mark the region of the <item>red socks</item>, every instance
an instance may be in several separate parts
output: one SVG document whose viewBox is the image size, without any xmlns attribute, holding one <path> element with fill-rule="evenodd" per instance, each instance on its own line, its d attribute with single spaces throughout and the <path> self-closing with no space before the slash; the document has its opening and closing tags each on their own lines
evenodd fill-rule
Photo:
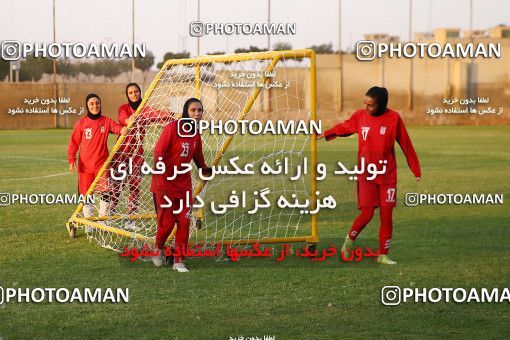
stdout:
<svg viewBox="0 0 510 340">
<path fill-rule="evenodd" d="M 392 222 L 392 213 L 393 207 L 389 206 L 381 206 L 380 209 L 380 221 L 381 221 L 379 233 L 379 254 L 384 254 L 385 256 L 388 252 L 392 235 L 392 231 L 393 227 Z M 373 217 L 374 213 L 374 207 L 362 207 L 360 214 L 354 221 L 352 226 L 349 232 L 349 238 L 354 241 L 367 224 L 370 222 Z"/>
<path fill-rule="evenodd" d="M 380 207 L 380 219 L 381 223 L 379 233 L 379 254 L 387 255 L 389 250 L 393 227 L 392 222 L 392 213 L 393 207 L 389 206 Z"/>
<path fill-rule="evenodd" d="M 361 207 L 361 212 L 359 216 L 355 219 L 351 228 L 349 232 L 349 238 L 354 241 L 357 237 L 358 235 L 363 229 L 371 220 L 374 214 L 374 207 Z"/>
</svg>

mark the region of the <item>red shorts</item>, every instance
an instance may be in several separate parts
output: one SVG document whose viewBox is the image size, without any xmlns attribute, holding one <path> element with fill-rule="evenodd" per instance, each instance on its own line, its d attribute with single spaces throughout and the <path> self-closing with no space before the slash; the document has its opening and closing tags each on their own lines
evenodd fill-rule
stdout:
<svg viewBox="0 0 510 340">
<path fill-rule="evenodd" d="M 357 181 L 358 207 L 359 210 L 362 207 L 370 206 L 374 207 L 387 206 L 396 207 L 396 184 L 377 184 L 372 182 L 366 181 Z"/>
<path fill-rule="evenodd" d="M 79 194 L 85 195 L 92 184 L 98 173 L 88 173 L 78 172 L 78 188 Z M 103 192 L 108 191 L 108 178 L 104 174 L 95 187 L 94 192 Z M 107 171 L 105 174 L 109 173 Z"/>
</svg>

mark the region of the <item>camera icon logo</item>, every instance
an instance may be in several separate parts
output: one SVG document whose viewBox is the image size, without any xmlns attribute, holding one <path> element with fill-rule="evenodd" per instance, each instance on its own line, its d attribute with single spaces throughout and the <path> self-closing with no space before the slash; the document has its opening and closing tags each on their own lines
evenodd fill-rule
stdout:
<svg viewBox="0 0 510 340">
<path fill-rule="evenodd" d="M 361 61 L 370 61 L 375 59 L 376 57 L 376 43 L 372 41 L 364 40 L 356 42 L 356 58 Z"/>
<path fill-rule="evenodd" d="M 395 306 L 400 304 L 401 302 L 401 291 L 400 287 L 396 286 L 386 286 L 381 289 L 381 301 L 383 305 L 390 306 Z"/>
<path fill-rule="evenodd" d="M 195 22 L 191 22 L 190 25 L 189 32 L 192 37 L 200 37 L 204 35 L 205 34 L 204 29 L 204 25 L 202 22 L 198 21 L 193 21 Z"/>
<path fill-rule="evenodd" d="M 21 57 L 21 44 L 17 41 L 11 40 L 7 40 L 2 42 L 1 47 L 1 58 L 5 60 L 6 61 L 15 61 L 20 59 Z"/>
<path fill-rule="evenodd" d="M 405 196 L 405 205 L 409 207 L 413 207 L 418 205 L 418 194 L 416 193 L 406 193 Z"/>
<path fill-rule="evenodd" d="M 0 193 L 0 206 L 9 206 L 11 202 L 10 201 L 10 194 L 8 193 Z"/>
<path fill-rule="evenodd" d="M 180 118 L 177 122 L 177 132 L 179 137 L 189 138 L 190 137 L 194 137 L 197 133 L 197 123 L 195 119 L 191 118 Z"/>
</svg>

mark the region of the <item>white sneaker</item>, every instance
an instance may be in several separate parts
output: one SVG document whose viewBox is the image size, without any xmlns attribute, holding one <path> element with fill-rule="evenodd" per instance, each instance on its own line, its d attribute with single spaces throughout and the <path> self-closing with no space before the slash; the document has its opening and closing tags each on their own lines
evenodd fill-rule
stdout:
<svg viewBox="0 0 510 340">
<path fill-rule="evenodd" d="M 157 256 L 153 256 L 152 259 L 153 264 L 157 267 L 162 267 L 165 262 L 165 258 L 164 251 L 165 250 L 161 249 L 160 248 L 159 253 Z M 155 250 L 156 252 L 156 249 Z"/>
<path fill-rule="evenodd" d="M 139 228 L 134 221 L 128 220 L 124 225 L 124 229 L 128 231 L 132 231 L 135 232 L 139 230 Z"/>
<path fill-rule="evenodd" d="M 184 263 L 180 262 L 181 263 L 174 263 L 172 268 L 173 270 L 177 270 L 179 272 L 189 272 L 189 270 L 185 267 Z"/>
</svg>

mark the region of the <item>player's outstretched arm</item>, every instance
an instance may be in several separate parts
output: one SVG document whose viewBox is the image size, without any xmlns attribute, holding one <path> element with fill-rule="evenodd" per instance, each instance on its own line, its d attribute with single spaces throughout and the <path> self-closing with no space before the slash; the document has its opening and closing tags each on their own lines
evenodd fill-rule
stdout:
<svg viewBox="0 0 510 340">
<path fill-rule="evenodd" d="M 148 106 L 146 106 L 142 109 L 141 114 L 143 123 L 147 124 L 154 123 L 167 123 L 171 118 L 175 119 L 179 119 L 182 115 L 182 114 L 169 111 L 164 111 L 158 110 Z"/>
<path fill-rule="evenodd" d="M 410 138 L 408 134 L 404 124 L 401 118 L 399 117 L 397 128 L 397 135 L 396 139 L 400 146 L 406 158 L 409 167 L 415 176 L 418 182 L 421 178 L 421 169 L 417 154 L 416 153 Z"/>
<path fill-rule="evenodd" d="M 108 119 L 110 127 L 109 131 L 112 133 L 119 135 L 125 135 L 128 133 L 129 129 L 125 126 L 123 126 L 109 118 Z M 134 120 L 134 116 L 132 116 L 125 120 L 125 124 L 126 123 L 128 127 Z"/>
<path fill-rule="evenodd" d="M 325 138 L 328 142 L 329 141 L 337 137 L 346 137 L 352 135 L 358 131 L 358 123 L 359 111 L 356 111 L 350 118 L 343 122 L 335 125 L 335 126 L 325 131 L 318 136 L 317 135 L 317 139 Z"/>
</svg>

